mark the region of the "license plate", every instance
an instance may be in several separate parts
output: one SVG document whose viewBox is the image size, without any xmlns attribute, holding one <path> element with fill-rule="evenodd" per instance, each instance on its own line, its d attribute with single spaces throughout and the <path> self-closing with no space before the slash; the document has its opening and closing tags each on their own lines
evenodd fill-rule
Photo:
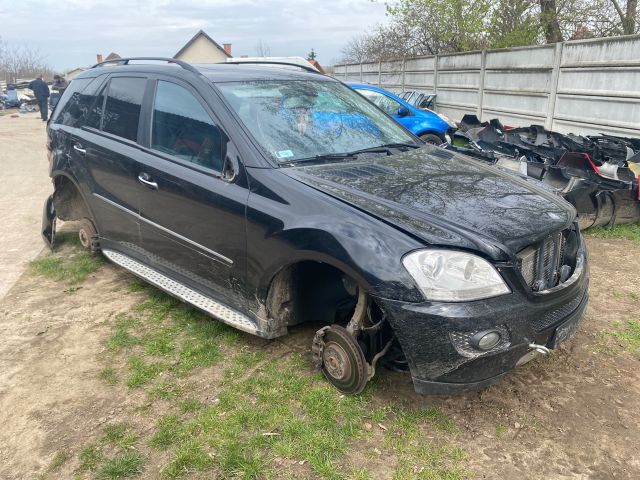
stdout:
<svg viewBox="0 0 640 480">
<path fill-rule="evenodd" d="M 583 315 L 580 315 L 575 318 L 558 327 L 556 330 L 552 340 L 550 348 L 555 349 L 561 344 L 571 338 L 576 332 L 581 322 Z"/>
</svg>

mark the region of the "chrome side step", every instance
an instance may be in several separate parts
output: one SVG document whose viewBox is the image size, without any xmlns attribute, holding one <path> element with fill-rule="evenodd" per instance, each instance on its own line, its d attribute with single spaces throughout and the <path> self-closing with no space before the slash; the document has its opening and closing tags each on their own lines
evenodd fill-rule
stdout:
<svg viewBox="0 0 640 480">
<path fill-rule="evenodd" d="M 103 248 L 102 254 L 114 263 L 124 268 L 160 289 L 197 308 L 229 325 L 242 331 L 263 337 L 267 336 L 263 332 L 259 331 L 256 322 L 244 315 L 220 303 L 213 299 L 198 292 L 139 262 L 124 254 Z"/>
</svg>

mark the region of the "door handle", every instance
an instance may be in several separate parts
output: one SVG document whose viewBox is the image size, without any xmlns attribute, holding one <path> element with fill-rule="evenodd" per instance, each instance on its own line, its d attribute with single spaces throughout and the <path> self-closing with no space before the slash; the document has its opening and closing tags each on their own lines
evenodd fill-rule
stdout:
<svg viewBox="0 0 640 480">
<path fill-rule="evenodd" d="M 83 155 L 87 154 L 86 153 L 86 149 L 81 146 L 83 145 L 79 144 L 74 144 L 73 147 L 77 152 Z"/>
<path fill-rule="evenodd" d="M 152 178 L 147 174 L 143 172 L 144 173 L 140 173 L 138 177 L 138 181 L 143 185 L 151 189 L 157 190 L 158 186 L 156 182 L 152 180 Z"/>
</svg>

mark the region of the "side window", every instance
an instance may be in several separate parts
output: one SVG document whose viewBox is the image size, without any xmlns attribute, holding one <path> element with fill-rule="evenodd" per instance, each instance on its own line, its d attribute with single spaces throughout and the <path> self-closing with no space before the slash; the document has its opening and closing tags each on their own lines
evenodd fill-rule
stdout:
<svg viewBox="0 0 640 480">
<path fill-rule="evenodd" d="M 389 115 L 397 115 L 398 109 L 401 105 L 396 101 L 380 93 L 369 90 L 359 90 L 359 94 L 360 93 L 370 100 Z"/>
<path fill-rule="evenodd" d="M 200 103 L 189 91 L 178 85 L 163 81 L 158 81 L 154 106 L 152 126 L 152 148 L 175 156 L 187 161 L 219 171 L 222 169 L 223 153 L 224 144 L 220 130 Z"/>
<path fill-rule="evenodd" d="M 56 108 L 53 117 L 53 123 L 69 126 L 75 126 L 86 111 L 88 107 L 88 101 L 87 96 L 82 93 L 85 89 L 95 78 L 80 78 L 72 81 L 69 86 L 65 91 Z"/>
<path fill-rule="evenodd" d="M 101 129 L 101 123 L 104 105 L 105 96 L 108 87 L 108 83 L 100 92 L 96 97 L 89 111 L 85 126 L 90 127 L 97 129 Z"/>
<path fill-rule="evenodd" d="M 147 80 L 145 78 L 123 77 L 113 77 L 110 82 L 103 116 L 102 127 L 103 131 L 134 141 L 136 141 L 141 107 Z"/>
</svg>

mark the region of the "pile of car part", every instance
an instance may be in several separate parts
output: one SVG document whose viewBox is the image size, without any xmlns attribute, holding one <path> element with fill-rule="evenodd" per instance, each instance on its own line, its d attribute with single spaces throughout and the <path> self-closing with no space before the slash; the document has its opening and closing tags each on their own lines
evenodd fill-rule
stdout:
<svg viewBox="0 0 640 480">
<path fill-rule="evenodd" d="M 453 135 L 452 144 L 444 147 L 542 181 L 556 190 L 577 209 L 580 228 L 585 229 L 594 226 L 611 227 L 615 225 L 640 221 L 640 139 L 628 138 L 609 135 L 583 136 L 553 132 L 537 125 L 519 128 L 504 127 L 497 119 L 481 123 L 475 115 L 465 115 L 460 123 L 460 127 Z"/>
</svg>

